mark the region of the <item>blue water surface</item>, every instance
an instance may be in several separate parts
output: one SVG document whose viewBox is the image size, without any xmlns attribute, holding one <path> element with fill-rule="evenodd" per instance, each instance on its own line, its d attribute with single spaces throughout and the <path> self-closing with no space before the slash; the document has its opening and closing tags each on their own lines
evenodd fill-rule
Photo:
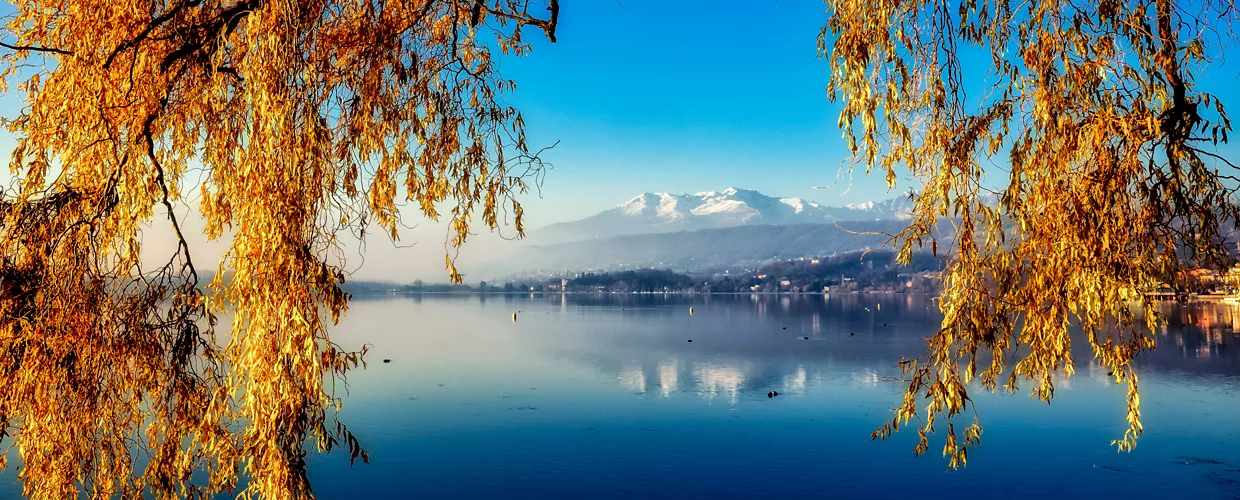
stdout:
<svg viewBox="0 0 1240 500">
<path fill-rule="evenodd" d="M 369 368 L 352 376 L 343 417 L 372 453 L 371 464 L 349 467 L 345 455 L 315 456 L 310 469 L 316 492 L 323 498 L 641 498 L 824 498 L 957 498 L 964 494 L 980 498 L 1234 498 L 1240 494 L 1240 338 L 1234 334 L 1232 305 L 1200 304 L 1169 308 L 1169 328 L 1156 333 L 1159 347 L 1141 358 L 1144 435 L 1133 453 L 1119 453 L 1109 443 L 1126 429 L 1124 390 L 1092 362 L 1088 344 L 1080 337 L 1075 341 L 1076 376 L 1059 382 L 1051 406 L 1022 393 L 993 395 L 973 390 L 984 429 L 983 448 L 971 451 L 967 468 L 949 472 L 941 455 L 941 434 L 926 456 L 914 457 L 915 432 L 900 433 L 886 443 L 870 441 L 870 433 L 889 418 L 905 387 L 886 378 L 899 375 L 897 361 L 920 354 L 940 317 L 929 297 L 900 295 L 770 296 L 489 295 L 461 297 L 429 295 L 355 301 L 337 339 L 347 345 L 372 344 Z"/>
<path fill-rule="evenodd" d="M 1155 333 L 1159 348 L 1139 358 L 1145 432 L 1133 453 L 1119 453 L 1109 443 L 1125 430 L 1125 390 L 1095 365 L 1085 339 L 1074 337 L 1075 376 L 1058 380 L 1053 405 L 1038 402 L 1022 392 L 992 395 L 972 388 L 984 430 L 982 449 L 971 450 L 967 468 L 951 471 L 941 456 L 942 434 L 932 437 L 930 453 L 915 457 L 916 433 L 903 431 L 884 443 L 870 440 L 870 433 L 889 419 L 904 390 L 896 362 L 920 354 L 940 318 L 930 297 L 911 295 L 753 296 L 571 295 L 424 295 L 357 298 L 332 338 L 348 350 L 369 344 L 368 367 L 350 374 L 342 418 L 371 454 L 370 463 L 350 465 L 346 452 L 311 456 L 309 472 L 318 498 L 1240 498 L 1240 334 L 1240 309 L 1223 303 L 1168 306 L 1169 326 Z M 11 467 L 0 482 L 0 498 L 16 498 L 21 491 Z"/>
</svg>

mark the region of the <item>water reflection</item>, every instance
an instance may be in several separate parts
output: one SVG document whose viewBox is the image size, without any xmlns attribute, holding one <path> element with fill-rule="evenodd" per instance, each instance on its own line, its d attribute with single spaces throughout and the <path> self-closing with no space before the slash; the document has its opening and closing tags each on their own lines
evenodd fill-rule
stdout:
<svg viewBox="0 0 1240 500">
<path fill-rule="evenodd" d="M 658 366 L 658 378 L 660 383 L 660 387 L 663 397 L 668 397 L 674 392 L 678 390 L 679 377 L 676 360 L 669 360 L 660 363 Z"/>
<path fill-rule="evenodd" d="M 675 310 L 692 302 L 692 298 L 677 296 L 569 296 L 568 300 L 590 308 L 611 300 L 623 305 L 624 322 L 645 322 L 638 331 L 596 327 L 590 342 L 573 344 L 568 351 L 562 343 L 539 347 L 560 351 L 559 355 L 588 362 L 600 370 L 617 372 L 618 366 L 625 366 L 624 379 L 659 380 L 664 396 L 676 391 L 678 380 L 693 380 L 697 387 L 680 389 L 711 394 L 726 394 L 751 389 L 765 394 L 776 380 L 787 390 L 801 390 L 819 365 L 841 364 L 850 369 L 883 377 L 895 375 L 894 365 L 902 356 L 909 357 L 920 354 L 926 336 L 938 329 L 939 315 L 928 297 L 912 295 L 872 296 L 770 296 L 714 297 L 714 303 L 698 306 L 694 316 L 667 321 Z M 1240 376 L 1240 305 L 1215 302 L 1162 306 L 1168 324 L 1155 333 L 1157 349 L 1142 354 L 1137 363 L 1143 372 L 1174 372 Z M 1073 332 L 1073 349 L 1078 361 L 1078 373 L 1104 380 L 1107 375 L 1092 360 L 1091 348 L 1080 332 Z M 777 304 L 776 314 L 771 314 L 770 304 Z M 604 312 L 594 310 L 593 319 Z M 1071 380 L 1060 381 L 1066 388 Z"/>
<path fill-rule="evenodd" d="M 1160 330 L 1158 339 L 1161 345 L 1171 344 L 1182 357 L 1205 361 L 1223 357 L 1222 367 L 1228 365 L 1225 361 L 1236 356 L 1237 332 L 1240 332 L 1240 304 L 1224 302 L 1200 302 L 1184 305 L 1165 305 L 1159 310 L 1168 320 L 1168 325 Z"/>
<path fill-rule="evenodd" d="M 1220 303 L 1167 306 L 1168 328 L 1155 334 L 1160 346 L 1139 358 L 1146 434 L 1134 454 L 1117 454 L 1106 443 L 1123 433 L 1123 390 L 1093 364 L 1087 341 L 1075 335 L 1076 377 L 1060 381 L 1051 407 L 1022 395 L 974 395 L 985 416 L 986 446 L 971 455 L 968 470 L 945 474 L 942 460 L 911 457 L 914 435 L 903 433 L 884 446 L 869 442 L 869 433 L 887 419 L 902 390 L 895 363 L 923 351 L 926 335 L 938 329 L 939 315 L 929 297 L 908 295 L 769 296 L 533 295 L 476 297 L 426 296 L 355 302 L 337 340 L 345 344 L 371 343 L 374 357 L 394 359 L 351 377 L 345 418 L 372 448 L 373 464 L 353 469 L 336 457 L 317 458 L 311 469 L 321 497 L 390 497 L 395 490 L 409 496 L 630 497 L 894 497 L 892 475 L 927 492 L 969 491 L 985 497 L 1116 497 L 1213 498 L 1233 491 L 1226 481 L 1240 481 L 1239 440 L 1233 418 L 1240 413 L 1240 365 L 1235 306 Z"/>
<path fill-rule="evenodd" d="M 888 418 L 904 387 L 895 378 L 898 359 L 919 355 L 940 320 L 931 298 L 914 295 L 769 296 L 525 295 L 474 296 L 425 295 L 356 300 L 333 338 L 348 350 L 371 344 L 371 359 L 392 359 L 350 376 L 343 419 L 372 452 L 372 464 L 350 468 L 346 456 L 313 456 L 310 470 L 319 498 L 464 497 L 803 497 L 894 497 L 893 475 L 923 491 L 952 496 L 963 490 L 985 497 L 1101 497 L 1211 498 L 1233 493 L 1240 480 L 1240 436 L 1233 422 L 1240 411 L 1240 306 L 1220 303 L 1163 306 L 1169 324 L 1155 333 L 1159 348 L 1138 358 L 1146 432 L 1134 454 L 1117 454 L 1106 444 L 1123 433 L 1123 389 L 1094 364 L 1088 343 L 1076 333 L 1073 346 L 1078 375 L 1058 382 L 1053 406 L 1021 396 L 974 394 L 985 416 L 986 446 L 970 456 L 969 469 L 945 475 L 943 461 L 910 455 L 915 435 L 904 433 L 885 446 L 869 442 L 869 433 Z M 0 498 L 16 498 L 20 488 L 0 482 Z"/>
</svg>

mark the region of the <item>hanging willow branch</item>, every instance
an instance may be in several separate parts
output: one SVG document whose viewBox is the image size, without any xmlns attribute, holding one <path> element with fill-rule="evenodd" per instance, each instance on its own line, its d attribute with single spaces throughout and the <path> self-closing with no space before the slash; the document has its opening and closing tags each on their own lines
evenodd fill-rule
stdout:
<svg viewBox="0 0 1240 500">
<path fill-rule="evenodd" d="M 445 203 L 451 208 L 449 251 L 464 244 L 476 213 L 487 228 L 499 228 L 499 213 L 511 211 L 518 236 L 524 231 L 518 196 L 541 174 L 542 160 L 526 146 L 523 117 L 502 99 L 515 85 L 497 74 L 494 50 L 521 56 L 529 50 L 521 31 L 528 26 L 554 42 L 559 4 L 556 0 L 446 0 L 370 1 L 164 0 L 149 2 L 22 0 L 6 20 L 0 75 L 29 105 L 5 123 L 18 139 L 11 166 L 22 187 L 0 200 L 0 438 L 20 454 L 25 493 L 29 498 L 204 497 L 233 490 L 244 475 L 243 497 L 310 498 L 306 467 L 307 446 L 324 452 L 345 445 L 353 460 L 369 458 L 359 442 L 335 416 L 341 405 L 334 383 L 362 362 L 362 352 L 347 352 L 331 340 L 327 330 L 347 309 L 339 234 L 377 224 L 395 238 L 399 222 L 398 196 L 432 219 Z M 205 171 L 198 209 L 213 240 L 231 231 L 230 247 L 209 283 L 202 283 L 176 209 L 188 189 L 183 182 L 190 164 Z M 167 221 L 177 248 L 168 259 L 142 252 L 143 227 L 154 220 Z M 215 337 L 216 316 L 227 308 L 234 316 L 225 346 Z M 450 251 L 445 264 L 452 279 L 460 280 Z"/>
<path fill-rule="evenodd" d="M 820 49 L 833 67 L 828 93 L 844 104 L 839 120 L 856 163 L 882 171 L 893 188 L 899 169 L 906 169 L 921 187 L 911 225 L 892 240 L 906 262 L 917 246 L 939 247 L 932 229 L 940 218 L 952 219 L 956 228 L 940 306 L 945 318 L 922 357 L 900 363 L 911 382 L 894 418 L 872 436 L 885 439 L 913 419 L 919 419 L 917 453 L 928 450 L 928 437 L 947 420 L 943 452 L 953 468 L 965 464 L 968 449 L 980 443 L 981 430 L 968 388 L 976 380 L 985 391 L 1030 384 L 1032 396 L 1050 402 L 1057 376 L 1070 376 L 1075 368 L 1069 328 L 1082 327 L 1098 362 L 1127 387 L 1127 431 L 1115 444 L 1130 451 L 1142 431 L 1138 379 L 1131 362 L 1139 352 L 1155 347 L 1148 330 L 1160 321 L 1151 303 L 1138 292 L 1162 282 L 1177 282 L 1187 266 L 1229 266 L 1233 259 L 1225 236 L 1237 219 L 1234 167 L 1220 155 L 1232 126 L 1219 98 L 1196 89 L 1193 76 L 1208 72 L 1213 59 L 1236 45 L 1231 27 L 1240 17 L 1231 1 L 1180 2 L 1169 0 L 1035 1 L 979 0 L 828 0 L 830 18 L 820 37 Z M 950 421 L 965 411 L 975 415 L 960 439 Z M 987 203 L 987 187 L 1000 192 L 996 203 Z"/>
</svg>

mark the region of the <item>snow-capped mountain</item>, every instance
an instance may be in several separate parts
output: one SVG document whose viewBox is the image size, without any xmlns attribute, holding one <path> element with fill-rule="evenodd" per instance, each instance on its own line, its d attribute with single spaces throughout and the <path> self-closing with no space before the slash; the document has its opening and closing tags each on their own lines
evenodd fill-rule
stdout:
<svg viewBox="0 0 1240 500">
<path fill-rule="evenodd" d="M 722 191 L 709 191 L 692 194 L 643 193 L 611 209 L 581 220 L 552 225 L 533 232 L 530 240 L 543 244 L 634 234 L 660 233 L 752 225 L 780 225 L 814 223 L 829 223 L 835 221 L 865 221 L 906 219 L 913 205 L 911 197 L 906 195 L 878 202 L 868 202 L 840 207 L 827 207 L 815 202 L 798 198 L 785 198 L 769 196 L 753 190 L 729 188 Z"/>
</svg>

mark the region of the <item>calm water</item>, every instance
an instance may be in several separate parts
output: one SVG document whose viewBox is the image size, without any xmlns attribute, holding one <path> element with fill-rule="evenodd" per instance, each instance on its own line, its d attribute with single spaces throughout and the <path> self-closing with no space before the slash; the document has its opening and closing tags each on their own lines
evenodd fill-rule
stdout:
<svg viewBox="0 0 1240 500">
<path fill-rule="evenodd" d="M 948 472 L 935 440 L 927 457 L 912 456 L 916 433 L 901 433 L 888 443 L 870 442 L 869 433 L 887 419 L 904 386 L 880 378 L 896 374 L 899 357 L 918 355 L 939 317 L 928 299 L 914 296 L 509 296 L 400 297 L 356 300 L 334 338 L 348 349 L 371 343 L 370 368 L 352 374 L 343 417 L 373 455 L 370 465 L 348 466 L 346 453 L 312 458 L 311 475 L 320 498 L 599 497 L 872 497 L 1052 497 L 1240 498 L 1240 337 L 1232 332 L 1240 314 L 1222 305 L 1192 305 L 1170 310 L 1173 324 L 1158 334 L 1159 348 L 1141 359 L 1145 434 L 1132 454 L 1119 454 L 1108 443 L 1124 433 L 1124 391 L 1098 369 L 1084 365 L 1092 357 L 1084 340 L 1077 343 L 1078 374 L 1058 385 L 1053 406 L 1037 402 L 1025 395 L 975 395 L 984 427 L 983 448 L 971 452 L 967 469 Z"/>
</svg>

